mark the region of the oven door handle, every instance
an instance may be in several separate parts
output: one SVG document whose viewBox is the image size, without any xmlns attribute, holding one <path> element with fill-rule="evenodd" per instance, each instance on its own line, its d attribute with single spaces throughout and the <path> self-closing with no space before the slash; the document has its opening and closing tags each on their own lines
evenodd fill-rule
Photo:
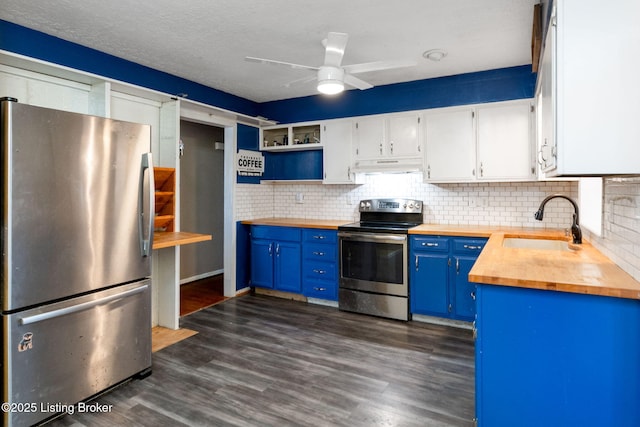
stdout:
<svg viewBox="0 0 640 427">
<path fill-rule="evenodd" d="M 348 238 L 361 241 L 396 241 L 400 242 L 408 240 L 406 235 L 396 235 L 382 234 L 378 235 L 366 233 L 354 233 L 346 232 L 340 231 L 342 232 L 338 232 L 338 236 L 341 237 Z"/>
</svg>

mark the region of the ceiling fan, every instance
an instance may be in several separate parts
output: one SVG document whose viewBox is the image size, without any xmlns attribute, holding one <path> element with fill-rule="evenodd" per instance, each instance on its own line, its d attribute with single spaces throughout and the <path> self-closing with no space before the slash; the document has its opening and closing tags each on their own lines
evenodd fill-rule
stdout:
<svg viewBox="0 0 640 427">
<path fill-rule="evenodd" d="M 342 66 L 341 65 L 349 34 L 329 31 L 327 39 L 322 41 L 325 48 L 325 56 L 323 65 L 317 67 L 254 57 L 245 57 L 247 61 L 285 66 L 295 69 L 302 69 L 317 72 L 316 76 L 303 78 L 287 84 L 307 82 L 317 79 L 318 83 L 317 88 L 319 92 L 330 95 L 342 92 L 345 84 L 352 86 L 361 90 L 372 88 L 371 84 L 354 76 L 353 74 L 406 67 L 415 66 L 416 62 L 407 60 L 380 61 Z"/>
</svg>

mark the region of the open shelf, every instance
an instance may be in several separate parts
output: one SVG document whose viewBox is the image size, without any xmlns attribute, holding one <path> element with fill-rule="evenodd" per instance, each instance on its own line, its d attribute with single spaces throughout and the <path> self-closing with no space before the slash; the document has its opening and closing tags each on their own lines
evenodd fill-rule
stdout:
<svg viewBox="0 0 640 427">
<path fill-rule="evenodd" d="M 162 231 L 173 232 L 175 223 L 175 168 L 154 167 L 155 198 L 155 208 L 154 231 Z"/>
</svg>

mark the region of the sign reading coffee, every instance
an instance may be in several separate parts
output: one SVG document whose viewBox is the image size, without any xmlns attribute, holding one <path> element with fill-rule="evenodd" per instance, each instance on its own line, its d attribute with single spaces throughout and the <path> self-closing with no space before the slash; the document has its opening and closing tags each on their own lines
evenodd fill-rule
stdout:
<svg viewBox="0 0 640 427">
<path fill-rule="evenodd" d="M 237 167 L 238 175 L 243 176 L 262 176 L 264 172 L 264 157 L 261 152 L 246 150 L 239 150 L 236 157 L 237 159 Z"/>
</svg>

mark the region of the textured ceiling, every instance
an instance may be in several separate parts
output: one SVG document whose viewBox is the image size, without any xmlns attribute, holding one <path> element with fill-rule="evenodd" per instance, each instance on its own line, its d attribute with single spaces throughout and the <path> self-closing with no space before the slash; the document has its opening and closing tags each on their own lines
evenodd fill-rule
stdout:
<svg viewBox="0 0 640 427">
<path fill-rule="evenodd" d="M 244 56 L 254 56 L 314 66 L 321 65 L 325 54 L 321 41 L 331 31 L 349 33 L 349 39 L 343 65 L 391 59 L 409 59 L 418 62 L 416 67 L 366 73 L 356 75 L 374 85 L 381 85 L 527 64 L 531 63 L 531 30 L 534 5 L 540 0 L 327 0 L 319 1 L 297 0 L 152 0 L 59 0 L 52 2 L 37 0 L 2 0 L 0 19 L 8 21 L 194 81 L 226 92 L 259 102 L 313 95 L 317 93 L 313 82 L 286 87 L 286 83 L 308 76 L 310 72 L 244 61 Z M 440 62 L 427 61 L 421 56 L 424 51 L 437 48 L 446 50 L 449 54 Z"/>
</svg>

